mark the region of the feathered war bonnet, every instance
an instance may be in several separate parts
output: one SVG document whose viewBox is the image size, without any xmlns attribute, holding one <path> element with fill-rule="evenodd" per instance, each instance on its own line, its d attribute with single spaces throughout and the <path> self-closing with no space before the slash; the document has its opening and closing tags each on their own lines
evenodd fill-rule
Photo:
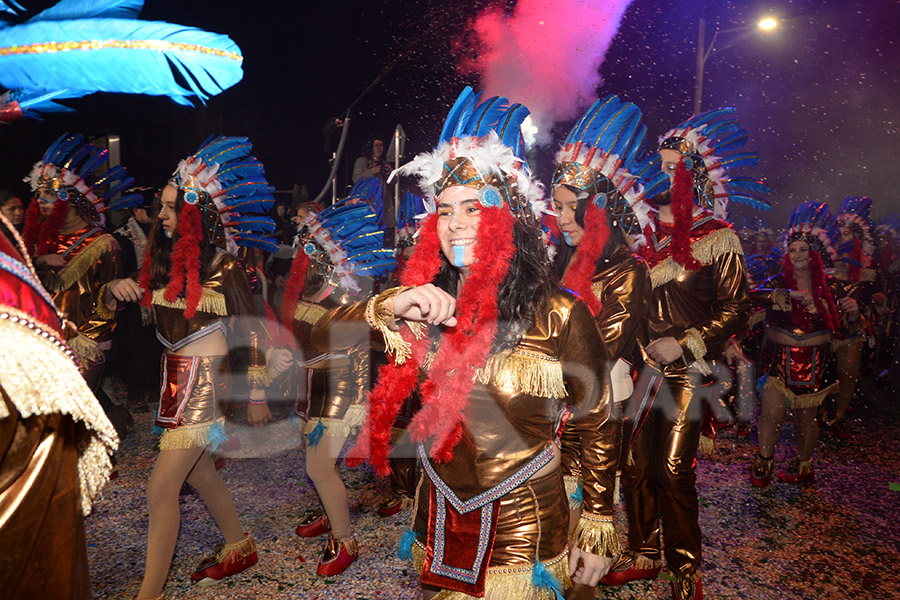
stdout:
<svg viewBox="0 0 900 600">
<path fill-rule="evenodd" d="M 326 284 L 355 297 L 365 290 L 359 279 L 364 277 L 377 278 L 389 274 L 397 264 L 392 249 L 384 248 L 384 232 L 372 207 L 375 202 L 381 199 L 381 186 L 372 186 L 363 178 L 351 189 L 348 197 L 326 208 L 318 213 L 310 212 L 294 241 L 295 253 L 282 304 L 282 322 L 289 327 L 297 304 L 302 296 L 309 267 L 319 272 Z"/>
<path fill-rule="evenodd" d="M 874 235 L 874 224 L 871 218 L 871 200 L 864 196 L 860 197 L 848 196 L 841 202 L 840 211 L 836 219 L 837 227 L 848 227 L 853 233 L 859 244 L 853 244 L 853 248 L 848 253 L 843 246 L 839 247 L 838 251 L 841 255 L 854 253 L 861 254 L 854 260 L 863 260 L 867 264 L 875 252 Z M 862 267 L 868 266 L 863 263 Z"/>
<path fill-rule="evenodd" d="M 246 137 L 210 136 L 197 151 L 180 162 L 168 184 L 183 192 L 179 199 L 180 211 L 175 235 L 176 239 L 170 258 L 169 282 L 165 290 L 166 301 L 173 302 L 185 291 L 186 318 L 192 318 L 200 300 L 202 286 L 199 280 L 200 262 L 199 248 L 209 243 L 233 255 L 237 255 L 239 247 L 255 247 L 274 252 L 279 248 L 270 235 L 276 226 L 268 213 L 274 203 L 273 188 L 266 180 L 263 165 L 252 154 L 252 145 Z M 149 303 L 150 260 L 146 256 L 140 284 L 146 290 L 144 302 Z M 152 245 L 148 245 L 147 253 L 152 252 Z"/>
<path fill-rule="evenodd" d="M 442 330 L 437 352 L 419 389 L 422 406 L 408 427 L 413 441 L 430 444 L 429 454 L 435 461 L 448 462 L 463 435 L 464 413 L 477 370 L 486 364 L 498 326 L 498 295 L 517 249 L 512 234 L 517 218 L 533 228 L 535 237 L 539 235 L 535 208 L 542 198 L 542 187 L 531 178 L 523 154 L 523 145 L 520 127 L 529 110 L 520 104 L 509 104 L 505 98 L 493 97 L 480 102 L 480 96 L 467 86 L 451 108 L 434 152 L 420 154 L 393 174 L 416 176 L 424 193 L 427 215 L 420 228 L 415 248 L 400 278 L 403 286 L 420 286 L 433 282 L 444 264 L 437 227 L 436 201 L 443 191 L 456 185 L 474 189 L 481 212 L 473 251 L 475 260 L 457 294 L 457 326 Z M 404 400 L 417 388 L 420 367 L 432 342 L 419 327 L 414 330 L 404 321 L 398 333 L 382 330 L 390 347 L 397 348 L 380 372 L 379 380 L 369 397 L 369 418 L 347 460 L 353 465 L 367 459 L 381 475 L 389 473 L 388 458 L 391 441 L 391 428 Z"/>
<path fill-rule="evenodd" d="M 637 106 L 623 101 L 614 95 L 596 101 L 578 121 L 556 155 L 556 165 L 552 182 L 553 188 L 565 186 L 574 190 L 577 198 L 587 200 L 584 218 L 585 234 L 562 284 L 580 294 L 596 316 L 601 307 L 599 301 L 591 290 L 591 278 L 594 274 L 596 262 L 602 254 L 609 237 L 606 210 L 613 223 L 633 238 L 636 247 L 645 245 L 644 229 L 651 226 L 650 206 L 645 200 L 643 185 L 640 178 L 651 173 L 652 180 L 647 182 L 653 188 L 662 188 L 667 181 L 662 171 L 650 169 L 650 162 L 637 160 L 644 142 L 647 127 L 641 123 L 642 115 Z"/>
<path fill-rule="evenodd" d="M 818 253 L 825 267 L 832 267 L 837 257 L 835 242 L 840 235 L 833 216 L 830 212 L 827 204 L 809 201 L 792 210 L 789 220 L 788 228 L 784 233 L 782 239 L 782 252 L 786 255 L 790 244 L 796 241 L 804 241 L 809 245 L 810 249 Z"/>
<path fill-rule="evenodd" d="M 138 194 L 122 192 L 134 185 L 134 180 L 128 176 L 124 166 L 119 165 L 109 169 L 104 168 L 108 158 L 108 151 L 87 141 L 83 135 L 65 133 L 48 147 L 41 160 L 34 165 L 30 173 L 25 179 L 33 192 L 47 191 L 56 197 L 56 205 L 45 226 L 53 222 L 54 227 L 41 226 L 38 202 L 33 202 L 29 208 L 25 236 L 30 251 L 35 251 L 35 243 L 48 241 L 57 234 L 69 206 L 73 206 L 91 224 L 101 227 L 105 225 L 105 212 L 109 209 L 124 209 L 139 203 L 141 198 Z M 43 254 L 47 249 L 38 249 L 38 254 Z"/>
</svg>

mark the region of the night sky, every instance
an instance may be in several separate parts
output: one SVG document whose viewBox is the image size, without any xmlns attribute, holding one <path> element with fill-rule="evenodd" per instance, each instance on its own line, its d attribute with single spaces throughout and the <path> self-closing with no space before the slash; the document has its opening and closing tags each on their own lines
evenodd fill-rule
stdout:
<svg viewBox="0 0 900 600">
<path fill-rule="evenodd" d="M 323 185 L 329 169 L 323 126 L 331 117 L 341 116 L 379 75 L 383 77 L 353 106 L 348 148 L 342 163 L 341 178 L 348 178 L 350 167 L 370 135 L 389 136 L 398 122 L 406 128 L 410 153 L 431 149 L 446 112 L 465 83 L 478 87 L 478 75 L 458 73 L 457 62 L 472 50 L 464 34 L 471 19 L 491 3 L 477 0 L 366 2 L 246 2 L 147 0 L 140 18 L 189 25 L 230 35 L 243 50 L 244 80 L 198 109 L 182 108 L 166 98 L 99 94 L 66 103 L 78 112 L 48 116 L 44 122 L 27 121 L 0 128 L 0 185 L 15 187 L 50 142 L 64 131 L 94 134 L 109 131 L 122 137 L 122 162 L 141 185 L 162 185 L 177 163 L 210 134 L 249 135 L 273 185 L 281 190 L 305 183 L 313 197 Z M 779 30 L 766 36 L 754 31 L 721 35 L 706 67 L 704 109 L 733 105 L 751 136 L 747 147 L 762 152 L 761 166 L 749 173 L 765 177 L 773 188 L 773 211 L 763 217 L 772 227 L 784 226 L 790 208 L 808 199 L 827 201 L 834 209 L 845 195 L 868 195 L 873 199 L 875 218 L 900 210 L 900 68 L 900 43 L 895 39 L 900 27 L 900 4 L 895 0 L 803 0 L 768 2 L 633 0 L 600 69 L 603 81 L 596 95 L 616 93 L 643 108 L 649 143 L 692 112 L 698 17 L 707 19 L 707 42 L 716 27 L 723 30 L 754 23 L 762 14 L 774 14 L 783 21 Z M 546 179 L 556 147 L 536 150 L 531 168 Z M 731 215 L 737 224 L 755 212 L 739 209 Z M 559 124 L 553 138 L 560 141 L 571 123 Z M 52 2 L 21 2 L 28 8 L 40 9 Z"/>
</svg>

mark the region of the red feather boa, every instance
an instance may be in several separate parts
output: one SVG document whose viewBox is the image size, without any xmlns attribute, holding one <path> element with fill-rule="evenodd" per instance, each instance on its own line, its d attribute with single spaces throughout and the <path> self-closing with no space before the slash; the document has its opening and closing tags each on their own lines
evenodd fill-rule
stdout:
<svg viewBox="0 0 900 600">
<path fill-rule="evenodd" d="M 37 256 L 36 252 L 41 224 L 41 214 L 38 197 L 33 197 L 26 212 L 25 223 L 23 233 L 23 239 L 29 252 Z"/>
<path fill-rule="evenodd" d="M 36 243 L 36 256 L 40 256 L 54 253 L 56 249 L 56 244 L 60 231 L 65 223 L 68 213 L 69 206 L 68 202 L 57 200 L 49 216 L 40 222 Z M 33 223 L 35 214 L 39 220 L 41 213 L 37 202 L 33 202 L 37 209 L 33 214 L 29 206 L 29 217 L 31 217 Z M 26 221 L 26 235 L 30 234 L 27 232 L 28 224 Z"/>
<path fill-rule="evenodd" d="M 144 291 L 140 303 L 143 306 L 149 308 L 152 303 L 152 293 L 150 289 L 151 276 L 152 272 L 152 259 L 154 248 L 154 243 L 151 239 L 151 242 L 147 244 L 142 261 L 142 265 L 140 273 L 139 284 Z"/>
<path fill-rule="evenodd" d="M 292 329 L 293 320 L 293 316 L 304 289 L 310 262 L 309 257 L 303 248 L 299 248 L 292 262 L 289 277 L 282 299 L 281 311 L 281 320 L 283 325 L 290 330 Z"/>
<path fill-rule="evenodd" d="M 862 267 L 856 266 L 865 264 L 862 249 L 862 242 L 858 239 L 854 239 L 853 246 L 850 257 L 852 263 L 848 265 L 847 274 L 848 272 L 848 279 L 851 283 L 855 283 L 859 281 L 861 276 Z"/>
<path fill-rule="evenodd" d="M 164 298 L 170 302 L 174 302 L 184 291 L 186 307 L 184 313 L 185 318 L 189 320 L 193 318 L 200 301 L 202 292 L 202 286 L 199 280 L 200 272 L 200 254 L 199 250 L 205 242 L 201 215 L 196 206 L 186 203 L 182 207 L 178 220 L 177 230 L 178 238 L 173 247 L 169 275 L 169 282 L 165 289 Z"/>
<path fill-rule="evenodd" d="M 462 425 L 476 371 L 486 364 L 497 329 L 499 289 L 505 279 L 516 249 L 513 240 L 514 216 L 504 208 L 483 208 L 470 273 L 457 294 L 457 326 L 443 333 L 432 367 L 420 388 L 422 407 L 410 423 L 409 430 L 413 441 L 435 440 L 430 454 L 438 462 L 449 462 L 455 447 L 463 437 Z M 404 339 L 411 342 L 413 357 L 400 366 L 392 361 L 380 369 L 378 382 L 369 396 L 369 418 L 348 458 L 349 465 L 357 464 L 366 458 L 382 476 L 390 472 L 388 462 L 391 428 L 405 399 L 415 390 L 420 365 L 430 344 L 429 339 L 413 340 L 408 328 L 403 327 Z M 433 281 L 441 266 L 441 252 L 436 215 L 431 215 L 423 224 L 415 250 L 401 277 L 403 285 L 419 286 Z"/>
<path fill-rule="evenodd" d="M 593 315 L 597 316 L 602 308 L 600 301 L 593 292 L 591 280 L 596 271 L 596 262 L 602 254 L 609 238 L 609 230 L 605 210 L 600 208 L 589 197 L 584 219 L 584 234 L 581 242 L 578 246 L 574 257 L 563 278 L 563 285 L 577 293 L 588 305 Z"/>
<path fill-rule="evenodd" d="M 671 203 L 674 220 L 672 238 L 672 253 L 673 259 L 687 270 L 697 270 L 703 265 L 693 257 L 691 250 L 690 236 L 691 226 L 693 222 L 693 211 L 695 207 L 693 184 L 693 178 L 685 166 L 683 157 L 676 168 L 671 194 Z"/>
<path fill-rule="evenodd" d="M 810 250 L 809 267 L 812 290 L 808 290 L 813 297 L 817 309 L 830 331 L 836 332 L 840 326 L 840 318 L 828 285 L 823 263 L 818 253 Z M 792 299 L 792 319 L 797 326 L 805 331 L 809 326 L 810 318 L 805 306 L 799 301 Z M 793 265 L 786 254 L 784 258 L 783 270 L 785 281 L 789 289 L 794 290 L 799 288 L 793 272 Z"/>
</svg>

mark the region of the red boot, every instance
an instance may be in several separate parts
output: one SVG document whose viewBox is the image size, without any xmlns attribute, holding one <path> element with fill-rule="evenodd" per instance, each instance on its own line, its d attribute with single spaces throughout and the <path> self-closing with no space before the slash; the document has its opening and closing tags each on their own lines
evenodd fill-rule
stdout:
<svg viewBox="0 0 900 600">
<path fill-rule="evenodd" d="M 412 505 L 412 501 L 408 498 L 402 495 L 392 493 L 391 495 L 386 498 L 378 505 L 377 512 L 381 517 L 386 517 L 394 515 L 400 512 L 404 509 Z"/>
<path fill-rule="evenodd" d="M 601 585 L 616 586 L 621 586 L 638 579 L 656 579 L 661 569 L 661 566 L 658 561 L 654 561 L 636 553 L 629 551 L 620 555 L 618 559 L 611 569 L 600 581 Z"/>
<path fill-rule="evenodd" d="M 298 526 L 295 531 L 298 536 L 303 537 L 315 537 L 330 532 L 331 528 L 326 515 L 323 513 L 316 513 L 314 512 L 305 517 Z"/>
<path fill-rule="evenodd" d="M 749 479 L 751 484 L 757 487 L 766 487 L 771 481 L 774 461 L 772 457 L 768 458 L 764 458 L 758 451 L 751 467 Z"/>
<path fill-rule="evenodd" d="M 815 472 L 812 460 L 802 461 L 797 457 L 791 463 L 787 470 L 779 474 L 779 479 L 786 483 L 797 484 L 801 484 L 813 481 L 815 478 Z"/>
<path fill-rule="evenodd" d="M 324 549 L 322 559 L 317 568 L 317 574 L 323 576 L 333 576 L 343 572 L 358 558 L 359 554 L 358 545 L 353 535 L 340 541 L 336 540 L 332 537 L 329 538 Z"/>
<path fill-rule="evenodd" d="M 220 582 L 226 577 L 236 574 L 252 566 L 258 562 L 258 556 L 255 541 L 248 533 L 244 538 L 231 544 L 223 544 L 219 546 L 214 554 L 203 559 L 197 569 L 191 576 L 191 582 L 203 587 L 210 586 Z"/>
</svg>

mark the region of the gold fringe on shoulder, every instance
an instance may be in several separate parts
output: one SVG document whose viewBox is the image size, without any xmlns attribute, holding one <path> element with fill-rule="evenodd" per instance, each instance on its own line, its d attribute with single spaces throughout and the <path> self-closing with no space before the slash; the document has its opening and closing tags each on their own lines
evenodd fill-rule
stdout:
<svg viewBox="0 0 900 600">
<path fill-rule="evenodd" d="M 197 310 L 203 312 L 220 316 L 227 316 L 228 314 L 224 294 L 208 289 L 204 288 L 201 294 L 201 298 Z M 184 298 L 180 297 L 171 302 L 164 298 L 165 289 L 161 288 L 153 291 L 152 298 L 152 302 L 154 305 L 171 308 L 182 309 L 186 309 L 186 302 Z"/>
<path fill-rule="evenodd" d="M 311 418 L 300 426 L 301 433 L 308 436 L 317 426 L 320 421 L 325 428 L 323 434 L 325 437 L 349 437 L 359 431 L 365 423 L 367 412 L 366 406 L 361 404 L 350 405 L 342 419 L 322 418 Z"/>
<path fill-rule="evenodd" d="M 198 424 L 181 426 L 173 429 L 166 429 L 160 438 L 158 446 L 160 450 L 167 450 L 186 449 L 206 447 L 209 443 L 209 431 L 218 423 L 221 427 L 224 423 L 224 418 L 220 418 L 213 421 Z"/>
<path fill-rule="evenodd" d="M 710 264 L 718 257 L 727 253 L 744 254 L 738 236 L 732 229 L 724 228 L 715 231 L 694 243 L 691 247 L 693 257 L 705 266 Z M 678 278 L 686 273 L 685 269 L 673 259 L 669 257 L 652 268 L 650 272 L 652 287 L 656 288 Z"/>
<path fill-rule="evenodd" d="M 81 492 L 82 511 L 86 516 L 108 480 L 112 467 L 109 455 L 119 446 L 117 434 L 71 358 L 65 352 L 65 346 L 52 335 L 44 336 L 39 330 L 46 332 L 52 331 L 24 312 L 0 306 L 0 345 L 3 349 L 3 357 L 0 361 L 0 385 L 22 417 L 59 413 L 65 414 L 87 429 L 79 449 L 78 468 Z M 5 403 L 0 402 L 0 419 L 8 416 Z M 35 368 L 35 360 L 40 360 L 41 368 Z"/>
<path fill-rule="evenodd" d="M 533 564 L 516 564 L 516 565 L 488 567 L 485 579 L 485 595 L 482 600 L 564 600 L 549 593 L 545 588 L 534 586 L 532 582 Z M 542 562 L 544 566 L 562 585 L 563 589 L 571 588 L 572 583 L 568 570 L 568 547 L 562 554 Z M 424 565 L 425 549 L 417 539 L 412 548 L 413 563 L 418 575 L 422 572 Z M 444 589 L 434 596 L 434 600 L 476 600 L 476 597 L 461 592 Z"/>
<path fill-rule="evenodd" d="M 328 312 L 325 308 L 317 304 L 305 301 L 299 301 L 294 313 L 293 318 L 296 321 L 308 323 L 314 325 Z"/>
<path fill-rule="evenodd" d="M 798 409 L 816 407 L 820 406 L 828 396 L 837 392 L 838 383 L 836 382 L 817 392 L 799 395 L 796 394 L 786 387 L 782 381 L 776 377 L 769 376 L 766 380 L 764 392 L 766 388 L 772 388 L 787 399 L 792 409 Z"/>
<path fill-rule="evenodd" d="M 564 383 L 562 365 L 557 359 L 541 354 L 517 349 L 511 352 L 492 355 L 483 368 L 478 370 L 476 374 L 477 380 L 486 385 L 493 385 L 507 393 L 522 393 L 538 397 L 563 398 L 568 396 Z"/>
<path fill-rule="evenodd" d="M 48 277 L 45 286 L 52 294 L 68 289 L 86 273 L 101 256 L 114 251 L 115 240 L 111 235 L 105 234 L 100 236 L 85 248 L 54 277 Z"/>
<path fill-rule="evenodd" d="M 571 545 L 589 553 L 601 556 L 613 556 L 619 553 L 619 540 L 611 516 L 606 517 L 586 512 L 583 512 L 576 528 L 572 535 Z"/>
</svg>

